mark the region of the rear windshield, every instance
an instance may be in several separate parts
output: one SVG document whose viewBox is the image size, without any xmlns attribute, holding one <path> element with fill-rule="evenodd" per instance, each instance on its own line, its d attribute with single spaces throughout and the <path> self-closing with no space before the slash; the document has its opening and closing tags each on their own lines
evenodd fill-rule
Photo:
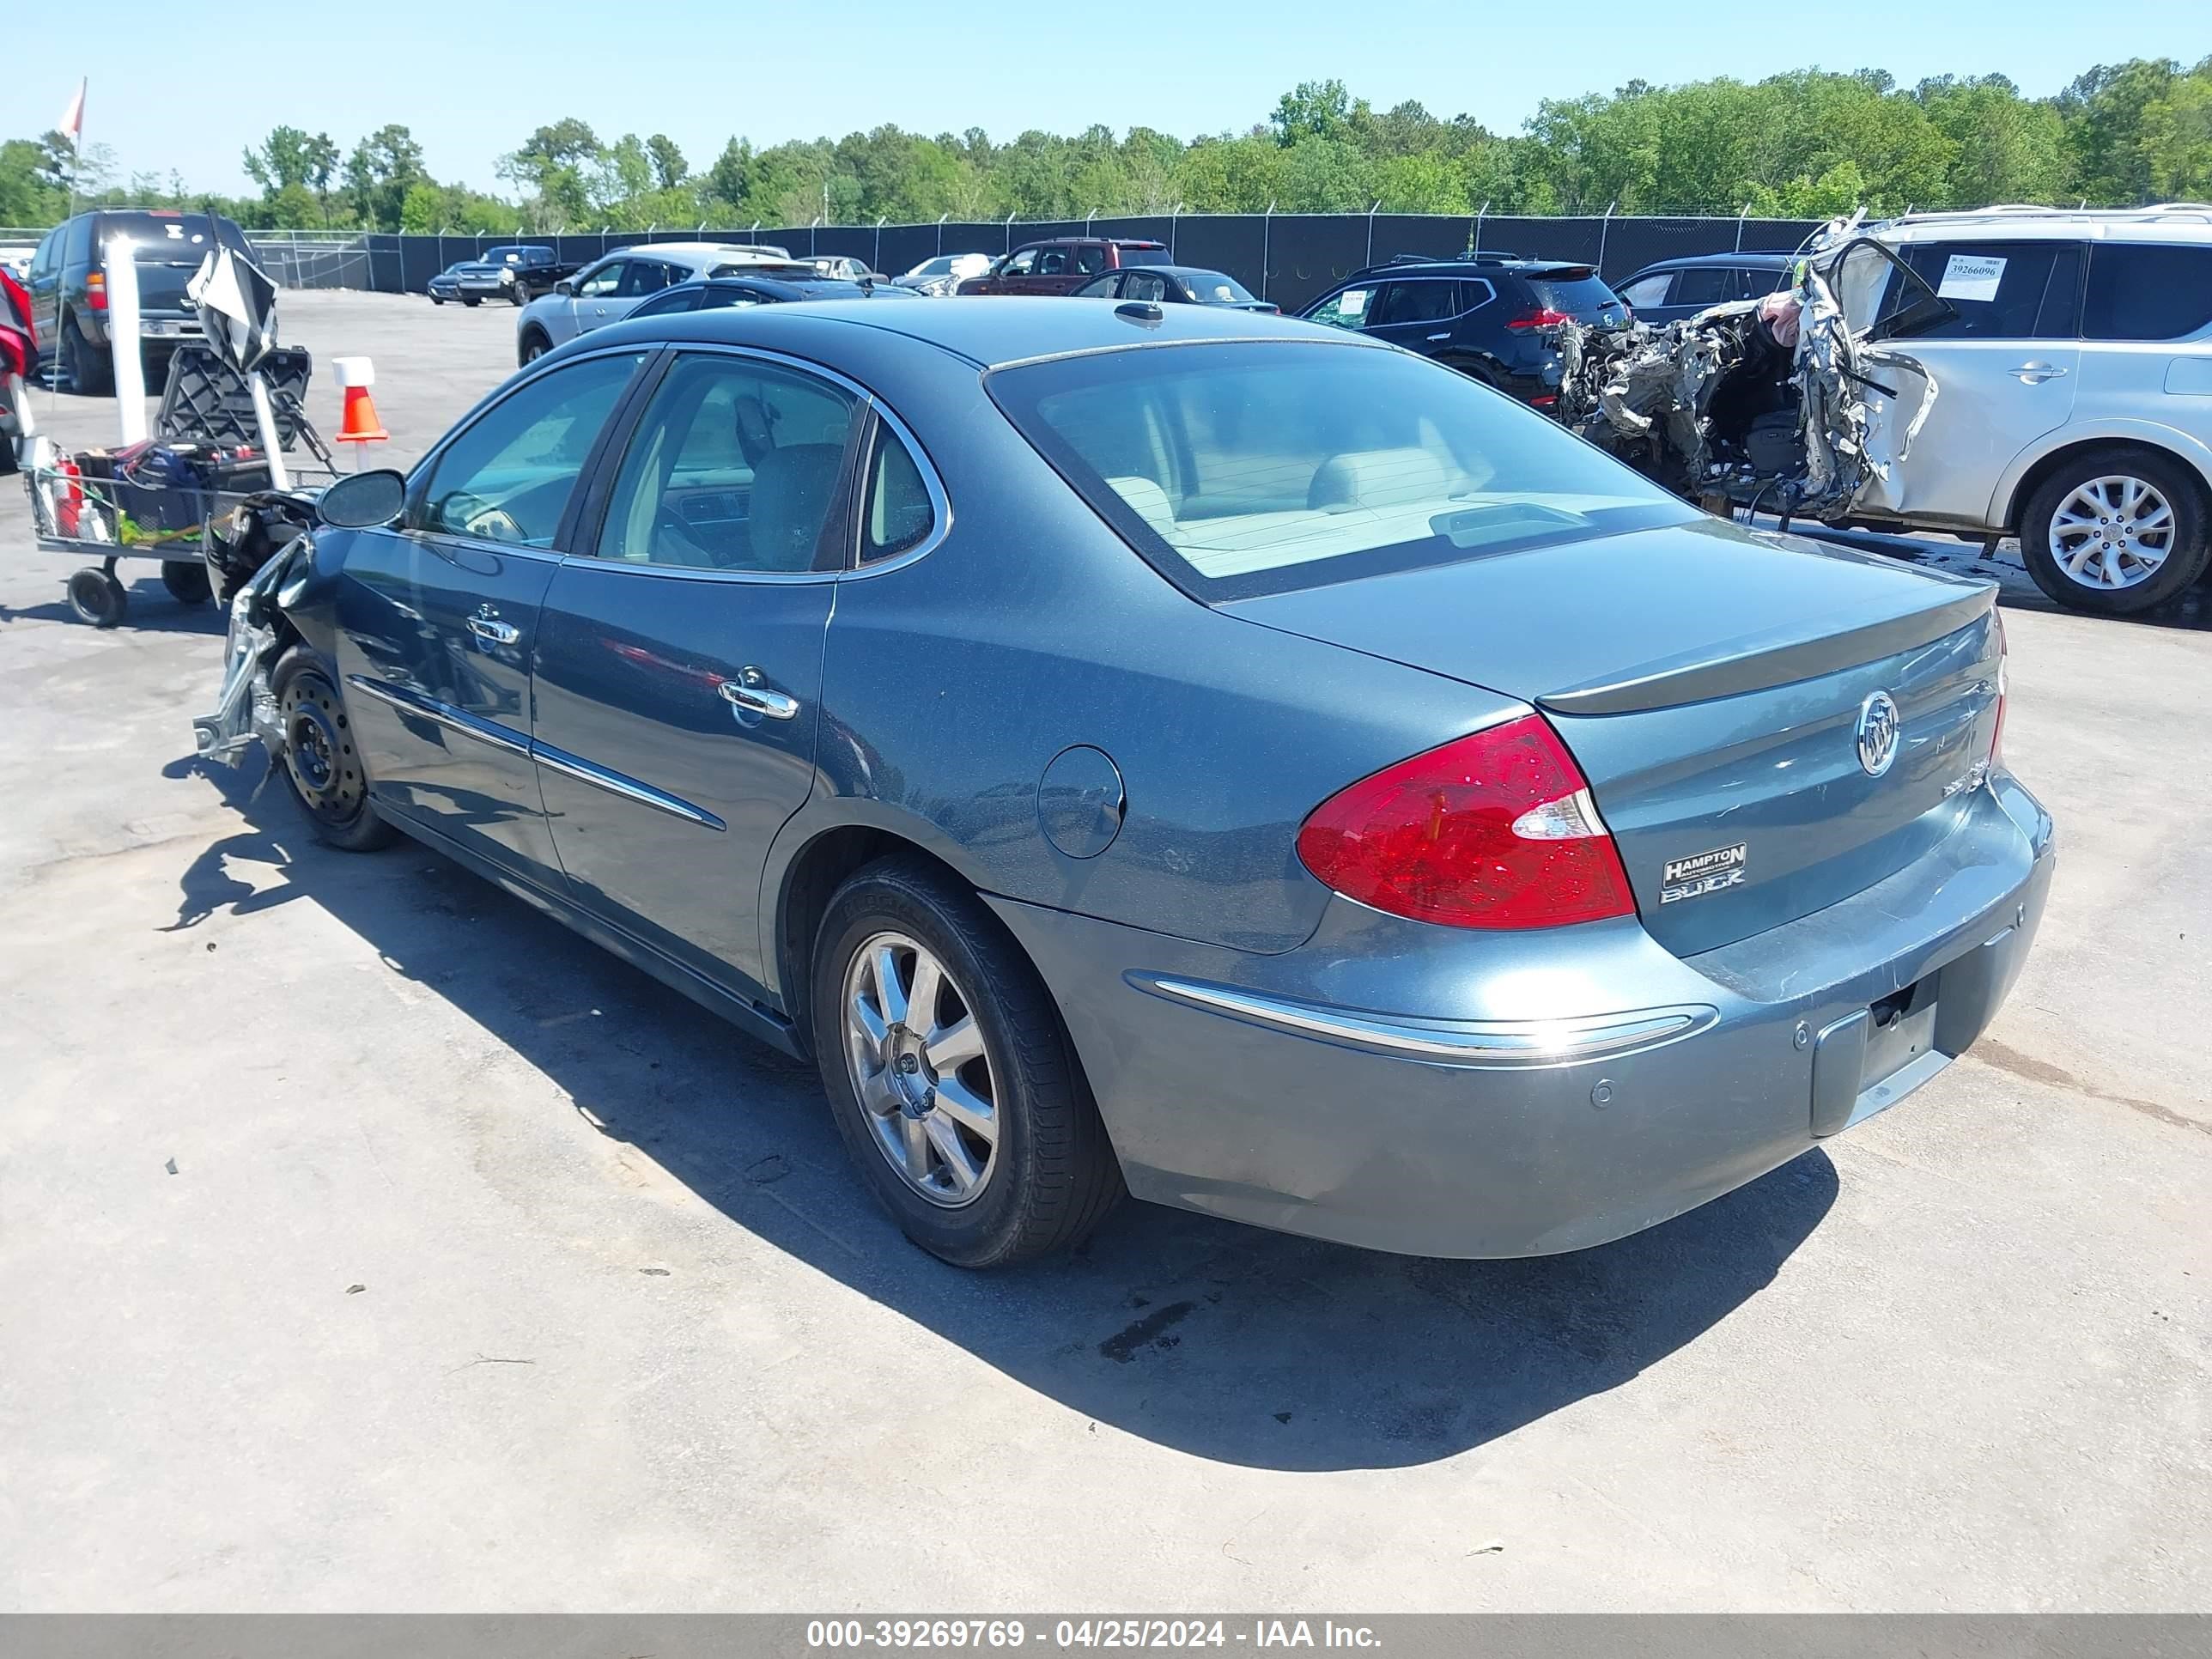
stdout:
<svg viewBox="0 0 2212 1659">
<path fill-rule="evenodd" d="M 1582 319 L 1590 319 L 1620 302 L 1612 289 L 1594 273 L 1586 270 L 1578 275 L 1570 272 L 1526 278 L 1540 306 Z"/>
<path fill-rule="evenodd" d="M 1238 282 L 1224 274 L 1213 271 L 1186 275 L 1187 284 L 1200 303 L 1243 304 L 1254 302 L 1254 296 Z"/>
<path fill-rule="evenodd" d="M 1420 356 L 1346 342 L 1265 341 L 1163 345 L 1061 358 L 994 371 L 985 383 L 1001 410 L 1092 507 L 1170 580 L 1204 600 L 1217 601 L 1311 586 L 1695 519 L 1695 511 L 1546 418 Z"/>
<path fill-rule="evenodd" d="M 173 214 L 146 211 L 103 211 L 100 222 L 102 240 L 126 236 L 136 245 L 136 261 L 140 264 L 185 263 L 198 265 L 216 242 L 250 257 L 250 252 L 236 226 L 228 220 L 203 214 Z"/>
</svg>

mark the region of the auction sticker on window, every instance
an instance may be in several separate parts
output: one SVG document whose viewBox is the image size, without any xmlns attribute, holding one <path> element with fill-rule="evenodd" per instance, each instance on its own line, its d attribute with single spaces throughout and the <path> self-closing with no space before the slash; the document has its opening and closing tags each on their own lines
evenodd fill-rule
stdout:
<svg viewBox="0 0 2212 1659">
<path fill-rule="evenodd" d="M 1988 302 L 1995 301 L 2007 260 L 2001 257 L 1954 253 L 1948 259 L 1936 294 L 1941 299 Z"/>
</svg>

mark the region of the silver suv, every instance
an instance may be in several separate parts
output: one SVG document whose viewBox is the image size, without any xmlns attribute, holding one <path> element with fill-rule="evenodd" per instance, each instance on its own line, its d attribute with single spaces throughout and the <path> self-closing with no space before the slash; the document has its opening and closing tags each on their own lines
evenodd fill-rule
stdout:
<svg viewBox="0 0 2212 1659">
<path fill-rule="evenodd" d="M 1884 528 L 2019 537 L 2027 569 L 2045 592 L 2063 605 L 2112 614 L 2139 611 L 2174 596 L 2200 577 L 2212 552 L 2212 206 L 2171 204 L 2134 211 L 2068 211 L 2030 207 L 1911 216 L 1862 231 L 1897 257 L 1878 295 L 1838 285 L 1846 313 L 1922 364 L 1937 392 L 1916 436 L 1873 432 L 1877 447 L 1904 456 L 1858 494 L 1851 520 Z M 1911 418 L 1913 401 L 1877 404 L 1875 423 Z M 1927 289 L 1943 303 L 1902 320 Z"/>
</svg>

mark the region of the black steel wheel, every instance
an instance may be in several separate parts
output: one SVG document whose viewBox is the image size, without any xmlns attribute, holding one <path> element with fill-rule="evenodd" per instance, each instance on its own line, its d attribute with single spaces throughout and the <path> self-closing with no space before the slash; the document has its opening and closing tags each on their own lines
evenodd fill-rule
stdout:
<svg viewBox="0 0 2212 1659">
<path fill-rule="evenodd" d="M 295 650 L 279 664 L 272 682 L 285 748 L 280 761 L 290 795 L 318 840 L 347 851 L 369 851 L 387 844 L 396 833 L 377 814 L 368 798 L 368 779 L 347 710 L 332 674 L 304 650 Z"/>
<path fill-rule="evenodd" d="M 69 579 L 67 591 L 70 608 L 79 618 L 100 629 L 112 628 L 123 620 L 127 610 L 127 592 L 111 571 L 99 567 L 85 567 L 73 573 Z"/>
</svg>

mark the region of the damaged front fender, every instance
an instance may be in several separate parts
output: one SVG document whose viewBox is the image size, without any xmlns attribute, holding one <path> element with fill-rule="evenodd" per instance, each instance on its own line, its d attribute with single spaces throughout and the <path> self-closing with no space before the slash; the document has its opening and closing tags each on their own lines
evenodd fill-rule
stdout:
<svg viewBox="0 0 2212 1659">
<path fill-rule="evenodd" d="M 230 602 L 223 684 L 214 711 L 192 720 L 196 749 L 199 757 L 235 766 L 246 749 L 258 738 L 271 757 L 282 752 L 283 734 L 269 675 L 276 659 L 296 634 L 284 610 L 289 601 L 297 598 L 312 572 L 313 544 L 304 532 L 289 541 L 236 590 Z"/>
</svg>

